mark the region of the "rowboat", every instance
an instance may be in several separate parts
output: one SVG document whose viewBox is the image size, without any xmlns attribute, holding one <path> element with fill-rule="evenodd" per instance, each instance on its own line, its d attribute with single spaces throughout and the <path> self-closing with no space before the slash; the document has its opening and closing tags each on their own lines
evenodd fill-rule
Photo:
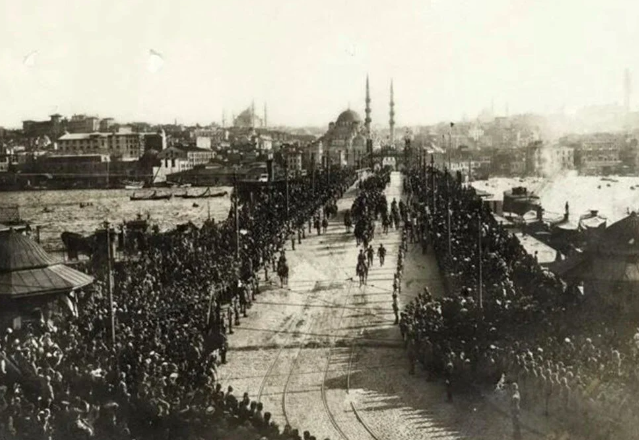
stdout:
<svg viewBox="0 0 639 440">
<path fill-rule="evenodd" d="M 183 193 L 185 194 L 176 195 L 176 197 L 179 197 L 187 199 L 206 198 L 211 198 L 224 197 L 228 193 L 225 191 L 217 193 L 212 193 L 210 192 L 210 188 L 207 188 L 203 193 L 199 194 L 188 194 L 188 192 Z"/>
<path fill-rule="evenodd" d="M 142 189 L 144 186 L 144 182 L 125 182 L 124 190 L 125 189 L 129 190 L 133 190 Z"/>
<path fill-rule="evenodd" d="M 155 191 L 150 195 L 142 195 L 142 196 L 134 194 L 130 196 L 130 200 L 133 201 L 138 201 L 161 200 L 168 200 L 172 198 L 172 194 L 157 194 L 157 191 Z"/>
</svg>

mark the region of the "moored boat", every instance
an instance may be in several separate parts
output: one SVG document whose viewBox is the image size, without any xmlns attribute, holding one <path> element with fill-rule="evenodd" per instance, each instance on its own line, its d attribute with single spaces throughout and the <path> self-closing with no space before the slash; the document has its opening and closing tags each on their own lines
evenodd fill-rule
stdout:
<svg viewBox="0 0 639 440">
<path fill-rule="evenodd" d="M 144 187 L 144 182 L 140 182 L 126 181 L 128 182 L 124 182 L 124 189 L 130 190 L 134 190 L 141 189 Z"/>
<path fill-rule="evenodd" d="M 148 195 L 138 195 L 134 194 L 130 196 L 130 200 L 134 201 L 138 201 L 161 200 L 168 200 L 172 198 L 172 194 L 158 194 L 156 190 L 152 194 Z"/>
<path fill-rule="evenodd" d="M 187 199 L 206 198 L 213 198 L 222 197 L 228 194 L 227 193 L 226 191 L 225 191 L 217 193 L 212 193 L 210 192 L 210 188 L 207 188 L 203 193 L 199 194 L 188 194 L 188 192 L 185 193 L 180 195 L 176 195 L 176 197 L 179 197 Z"/>
</svg>

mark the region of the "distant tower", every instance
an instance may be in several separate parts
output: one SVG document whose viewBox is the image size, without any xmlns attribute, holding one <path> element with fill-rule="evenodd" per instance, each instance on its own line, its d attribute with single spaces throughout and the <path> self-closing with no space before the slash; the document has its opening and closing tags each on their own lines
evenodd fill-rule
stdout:
<svg viewBox="0 0 639 440">
<path fill-rule="evenodd" d="M 395 106 L 394 99 L 393 81 L 391 79 L 390 92 L 390 144 L 393 145 L 394 143 L 394 130 L 395 122 L 394 118 L 395 114 L 394 107 Z"/>
<path fill-rule="evenodd" d="M 267 127 L 268 123 L 267 125 L 268 118 L 267 120 L 267 105 L 268 104 L 264 103 L 264 113 L 263 126 L 266 127 Z"/>
<path fill-rule="evenodd" d="M 366 113 L 365 120 L 365 124 L 366 136 L 370 139 L 371 131 L 371 111 L 370 104 L 371 104 L 369 84 L 369 78 L 367 74 L 366 80 L 366 84 L 365 115 Z"/>
<path fill-rule="evenodd" d="M 223 110 L 222 119 L 222 128 L 225 128 L 226 124 L 226 115 L 225 110 Z"/>
<path fill-rule="evenodd" d="M 251 106 L 251 124 L 251 128 L 255 129 L 255 103 L 253 99 Z"/>
<path fill-rule="evenodd" d="M 624 74 L 624 104 L 625 112 L 628 113 L 630 112 L 630 108 L 631 86 L 631 77 L 630 70 L 626 67 Z"/>
</svg>

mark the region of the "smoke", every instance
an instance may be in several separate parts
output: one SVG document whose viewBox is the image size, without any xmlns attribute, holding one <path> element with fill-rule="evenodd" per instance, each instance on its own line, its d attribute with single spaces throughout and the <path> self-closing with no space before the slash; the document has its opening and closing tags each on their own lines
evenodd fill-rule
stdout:
<svg viewBox="0 0 639 440">
<path fill-rule="evenodd" d="M 567 148 L 548 146 L 550 145 L 541 145 L 538 151 L 539 157 L 537 173 L 543 178 L 552 179 L 558 177 L 565 177 L 572 169 L 570 162 L 574 160 L 572 155 L 568 156 L 563 156 L 569 151 Z"/>
</svg>

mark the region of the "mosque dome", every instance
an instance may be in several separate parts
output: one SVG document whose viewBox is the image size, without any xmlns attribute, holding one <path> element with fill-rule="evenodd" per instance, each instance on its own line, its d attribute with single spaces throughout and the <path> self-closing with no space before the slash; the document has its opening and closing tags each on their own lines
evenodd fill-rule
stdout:
<svg viewBox="0 0 639 440">
<path fill-rule="evenodd" d="M 348 124 L 349 125 L 353 123 L 361 123 L 362 120 L 358 113 L 349 109 L 342 112 L 338 117 L 336 122 L 340 125 L 344 125 Z"/>
</svg>

